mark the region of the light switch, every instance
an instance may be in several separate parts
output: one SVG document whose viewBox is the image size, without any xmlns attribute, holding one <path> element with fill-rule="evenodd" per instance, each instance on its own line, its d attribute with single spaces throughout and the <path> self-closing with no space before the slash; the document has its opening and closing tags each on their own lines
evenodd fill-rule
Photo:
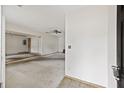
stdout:
<svg viewBox="0 0 124 93">
<path fill-rule="evenodd" d="M 68 49 L 71 49 L 71 45 L 68 45 Z"/>
</svg>

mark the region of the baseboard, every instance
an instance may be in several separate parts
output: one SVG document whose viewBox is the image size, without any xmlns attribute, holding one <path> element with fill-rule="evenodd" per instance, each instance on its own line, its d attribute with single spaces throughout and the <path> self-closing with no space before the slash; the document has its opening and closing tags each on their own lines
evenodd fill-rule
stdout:
<svg viewBox="0 0 124 93">
<path fill-rule="evenodd" d="M 32 56 L 34 57 L 30 57 L 18 60 L 10 62 L 7 62 L 6 65 L 11 64 L 22 62 L 32 61 L 32 60 L 40 58 L 42 56 Z"/>
<path fill-rule="evenodd" d="M 19 53 L 14 53 L 6 54 L 6 56 L 16 55 L 25 54 L 29 54 L 29 52 L 17 52 Z"/>
<path fill-rule="evenodd" d="M 39 55 L 31 57 L 25 58 L 18 60 L 10 62 L 7 62 L 6 65 L 9 64 L 17 63 L 22 62 L 30 61 L 41 57 L 53 54 L 57 53 L 59 52 L 55 52 L 51 53 L 42 55 Z"/>
<path fill-rule="evenodd" d="M 81 80 L 77 78 L 66 75 L 64 76 L 73 80 L 77 81 L 81 83 L 85 83 L 85 84 L 93 86 L 95 88 L 106 88 L 103 86 L 99 85 L 86 81 Z"/>
<path fill-rule="evenodd" d="M 58 52 L 51 52 L 53 53 L 44 54 L 42 55 L 41 53 L 41 56 L 45 56 L 57 53 L 60 53 Z"/>
</svg>

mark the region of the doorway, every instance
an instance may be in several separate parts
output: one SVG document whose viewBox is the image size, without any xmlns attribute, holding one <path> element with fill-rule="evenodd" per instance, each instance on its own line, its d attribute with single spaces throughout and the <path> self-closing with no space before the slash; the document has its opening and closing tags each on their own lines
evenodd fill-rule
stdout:
<svg viewBox="0 0 124 93">
<path fill-rule="evenodd" d="M 28 38 L 28 52 L 31 53 L 31 38 Z"/>
<path fill-rule="evenodd" d="M 59 14 L 59 10 L 55 10 L 59 7 L 55 6 L 54 7 L 50 6 L 30 6 L 26 5 L 21 7 L 14 5 L 12 6 L 2 6 L 4 7 L 6 23 L 4 24 L 6 25 L 5 30 L 5 35 L 6 58 L 5 63 L 6 61 L 6 65 L 5 70 L 6 68 L 5 76 L 6 74 L 5 81 L 5 87 L 8 88 L 53 88 L 58 87 L 61 82 L 61 80 L 63 80 L 65 72 L 65 40 L 64 19 L 64 14 L 62 11 L 60 15 L 56 15 L 56 13 Z M 51 7 L 53 12 L 54 12 L 52 16 L 51 15 Z M 41 21 L 44 20 L 45 22 Z"/>
<path fill-rule="evenodd" d="M 120 88 L 124 88 L 124 6 L 122 5 L 118 5 L 117 8 L 117 71 L 115 71 L 119 74 L 116 76 L 117 80 L 117 87 Z"/>
</svg>

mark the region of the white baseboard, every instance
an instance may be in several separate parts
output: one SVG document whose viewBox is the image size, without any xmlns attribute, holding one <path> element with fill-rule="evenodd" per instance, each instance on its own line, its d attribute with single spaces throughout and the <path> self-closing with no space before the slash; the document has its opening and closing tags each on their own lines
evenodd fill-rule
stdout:
<svg viewBox="0 0 124 93">
<path fill-rule="evenodd" d="M 106 87 L 96 84 L 86 81 L 81 80 L 77 78 L 67 75 L 64 76 L 66 77 L 76 81 L 87 84 L 88 85 L 94 86 L 96 88 L 104 88 Z"/>
</svg>

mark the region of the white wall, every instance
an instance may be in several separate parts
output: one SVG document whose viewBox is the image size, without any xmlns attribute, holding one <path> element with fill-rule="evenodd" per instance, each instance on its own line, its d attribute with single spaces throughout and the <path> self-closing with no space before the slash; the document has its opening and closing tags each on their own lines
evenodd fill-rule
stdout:
<svg viewBox="0 0 124 93">
<path fill-rule="evenodd" d="M 112 68 L 111 70 L 112 65 L 115 65 L 116 67 L 117 61 L 116 63 L 117 58 L 116 47 L 117 49 L 116 45 L 117 46 L 116 40 L 117 42 L 117 36 L 116 38 L 117 34 L 116 28 L 117 24 L 117 7 L 116 6 L 112 6 L 110 7 L 109 8 L 109 23 L 108 38 L 108 87 L 117 87 L 116 81 L 113 75 Z"/>
<path fill-rule="evenodd" d="M 57 42 L 59 42 L 58 46 L 59 50 L 59 52 L 63 52 L 63 49 L 65 49 L 65 36 L 64 35 L 60 37 L 59 36 L 59 41 Z"/>
<path fill-rule="evenodd" d="M 38 53 L 42 55 L 43 53 L 43 39 L 40 35 L 38 42 L 40 43 L 38 43 L 39 45 L 39 49 Z"/>
<path fill-rule="evenodd" d="M 39 45 L 40 47 L 39 39 L 41 38 L 35 37 L 31 37 L 31 52 L 34 53 L 40 53 L 39 49 L 40 51 L 40 49 Z"/>
<path fill-rule="evenodd" d="M 40 32 L 35 31 L 25 27 L 15 24 L 6 22 L 6 31 L 12 33 L 10 32 L 15 33 L 19 33 L 20 34 L 29 36 L 31 39 L 31 52 L 36 53 L 41 53 L 41 48 L 40 51 L 39 50 L 40 44 L 39 46 L 39 41 L 38 37 L 41 36 L 42 33 Z M 9 50 L 11 51 L 10 48 Z M 10 40 L 12 40 L 11 38 Z M 16 49 L 15 51 L 17 51 Z M 11 45 L 11 44 L 10 43 L 10 45 Z"/>
<path fill-rule="evenodd" d="M 27 29 L 28 28 L 22 27 L 20 26 L 15 24 L 11 24 L 7 23 L 6 30 L 6 31 L 10 32 L 23 34 L 25 35 L 29 35 L 31 38 L 31 52 L 36 53 L 38 53 L 42 55 L 43 54 L 47 54 L 57 52 L 58 50 L 59 42 L 58 44 L 59 40 L 58 42 L 58 37 L 54 35 L 46 34 L 42 33 Z M 62 44 L 62 39 L 61 42 Z M 16 49 L 15 51 L 17 51 Z"/>
<path fill-rule="evenodd" d="M 107 87 L 108 87 L 108 78 L 108 69 L 111 69 L 110 67 L 108 68 L 108 55 L 111 55 L 109 54 L 108 53 L 108 41 L 109 33 L 108 35 L 109 17 L 109 8 L 112 8 L 112 6 L 85 6 L 75 11 L 68 12 L 68 13 L 66 16 L 66 55 L 66 75 L 68 75 L 74 77 L 93 83 Z M 110 32 L 114 34 L 113 35 L 112 37 L 115 41 L 115 28 L 113 28 L 114 32 Z M 111 46 L 109 46 L 109 49 L 112 45 L 114 50 L 115 48 L 115 42 L 114 40 Z M 69 44 L 70 45 L 72 46 L 72 49 L 67 49 Z M 111 58 L 115 57 L 115 54 L 111 56 Z"/>
<path fill-rule="evenodd" d="M 47 34 L 43 34 L 45 35 L 42 35 L 42 51 L 43 49 L 42 54 L 48 54 L 56 52 L 58 52 L 58 37 L 54 35 Z"/>
<path fill-rule="evenodd" d="M 43 34 L 39 37 L 31 37 L 31 52 L 34 53 L 38 53 L 42 55 L 46 54 L 55 53 L 53 52 L 58 52 L 59 48 L 59 38 L 57 36 L 49 34 L 44 34 L 46 33 Z M 62 39 L 61 42 L 62 44 Z"/>
<path fill-rule="evenodd" d="M 28 52 L 28 44 L 24 45 L 23 44 L 23 40 L 27 40 L 28 39 L 24 36 L 15 35 L 11 34 L 6 34 L 6 54 L 13 54 L 21 52 Z"/>
</svg>

